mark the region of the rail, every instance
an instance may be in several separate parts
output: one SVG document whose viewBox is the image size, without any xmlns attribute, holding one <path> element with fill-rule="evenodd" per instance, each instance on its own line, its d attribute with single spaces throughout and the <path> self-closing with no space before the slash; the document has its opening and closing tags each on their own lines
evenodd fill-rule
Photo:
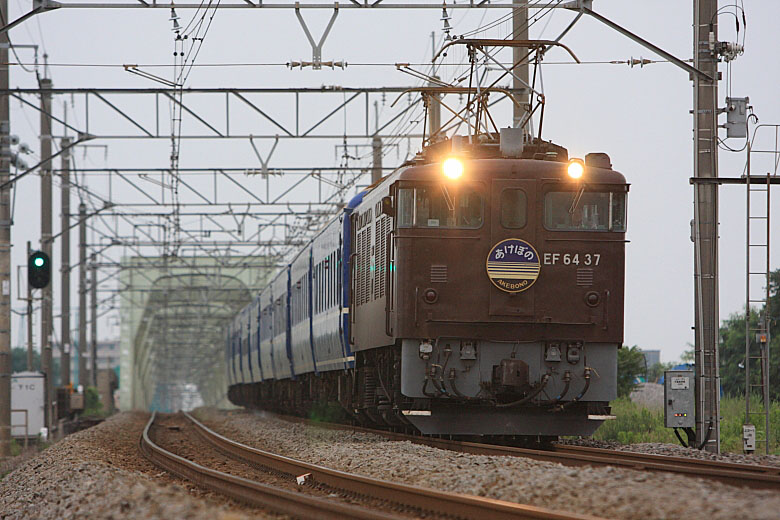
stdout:
<svg viewBox="0 0 780 520">
<path fill-rule="evenodd" d="M 211 430 L 189 414 L 184 413 L 185 417 L 191 421 L 200 435 L 208 442 L 224 453 L 244 461 L 269 468 L 275 471 L 292 475 L 309 474 L 313 482 L 359 495 L 367 496 L 440 515 L 445 515 L 457 518 L 502 520 L 500 519 L 597 520 L 594 516 L 550 510 L 544 508 L 475 496 L 452 493 L 381 480 L 340 471 L 282 456 L 244 445 L 229 439 Z"/>
<path fill-rule="evenodd" d="M 558 463 L 570 466 L 614 466 L 635 470 L 673 473 L 687 476 L 720 481 L 733 486 L 780 490 L 780 467 L 726 462 L 692 458 L 640 453 L 570 445 L 553 444 L 551 450 L 498 445 L 421 436 L 331 423 L 314 423 L 302 418 L 278 415 L 282 419 L 313 424 L 321 427 L 362 432 L 375 434 L 393 440 L 402 440 L 440 449 L 477 455 L 526 457 L 535 460 Z"/>
<path fill-rule="evenodd" d="M 374 520 L 386 520 L 397 517 L 390 515 L 354 506 L 349 506 L 268 485 L 207 468 L 164 449 L 152 441 L 149 434 L 156 418 L 156 412 L 151 415 L 140 439 L 140 450 L 149 461 L 172 474 L 242 502 L 299 518 L 319 518 L 336 520 L 343 519 Z"/>
</svg>

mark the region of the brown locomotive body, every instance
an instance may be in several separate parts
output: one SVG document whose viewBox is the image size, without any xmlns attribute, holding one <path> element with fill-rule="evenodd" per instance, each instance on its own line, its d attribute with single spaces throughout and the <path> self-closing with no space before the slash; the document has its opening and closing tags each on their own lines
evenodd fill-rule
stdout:
<svg viewBox="0 0 780 520">
<path fill-rule="evenodd" d="M 337 402 L 352 417 L 364 423 L 412 426 L 425 434 L 547 436 L 591 434 L 609 415 L 608 402 L 616 397 L 617 350 L 623 341 L 624 271 L 627 182 L 621 174 L 612 170 L 606 154 L 588 154 L 581 179 L 572 179 L 566 149 L 541 140 L 525 146 L 521 152 L 506 158 L 497 140 L 470 145 L 457 138 L 429 147 L 412 161 L 367 190 L 360 201 L 341 216 L 344 268 L 337 282 L 345 297 L 342 307 L 345 353 L 350 361 L 337 371 L 304 372 L 291 379 L 232 385 L 230 399 L 240 404 L 297 408 L 305 413 L 315 401 Z M 455 180 L 442 174 L 442 161 L 456 155 L 464 171 Z"/>
<path fill-rule="evenodd" d="M 401 344 L 401 394 L 424 403 L 420 408 L 404 411 L 406 418 L 425 433 L 550 435 L 591 433 L 608 414 L 606 404 L 616 397 L 617 350 L 623 339 L 626 180 L 599 154 L 587 165 L 584 178 L 575 182 L 567 173 L 566 151 L 544 144 L 526 154 L 531 158 L 501 158 L 495 146 L 476 146 L 463 156 L 464 174 L 455 181 L 443 176 L 440 162 L 450 154 L 444 150 L 430 149 L 420 164 L 401 169 L 367 194 L 353 214 L 356 249 L 353 289 L 357 296 L 351 303 L 353 349 L 357 352 L 386 345 Z M 507 239 L 519 239 L 535 248 L 539 261 L 538 277 L 520 292 L 492 283 L 486 263 L 492 248 Z M 549 376 L 537 399 L 504 408 L 493 405 L 515 403 L 541 386 L 543 376 Z M 382 198 L 390 196 L 394 225 L 388 226 L 381 212 Z M 380 276 L 360 277 L 366 263 Z M 366 238 L 380 236 L 361 247 L 360 233 Z M 387 227 L 393 227 L 389 239 L 380 238 Z"/>
</svg>

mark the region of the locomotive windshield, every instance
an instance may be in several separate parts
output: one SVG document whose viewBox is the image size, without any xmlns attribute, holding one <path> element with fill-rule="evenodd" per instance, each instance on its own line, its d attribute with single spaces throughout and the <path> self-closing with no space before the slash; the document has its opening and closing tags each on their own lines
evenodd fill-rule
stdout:
<svg viewBox="0 0 780 520">
<path fill-rule="evenodd" d="M 483 225 L 483 198 L 473 187 L 462 185 L 455 190 L 449 189 L 443 184 L 402 188 L 398 189 L 398 227 L 445 228 L 476 229 Z"/>
<path fill-rule="evenodd" d="M 584 192 L 580 193 L 568 191 L 566 192 L 548 192 L 545 197 L 545 227 L 550 230 L 563 231 L 607 231 L 626 232 L 626 194 L 619 192 Z"/>
</svg>

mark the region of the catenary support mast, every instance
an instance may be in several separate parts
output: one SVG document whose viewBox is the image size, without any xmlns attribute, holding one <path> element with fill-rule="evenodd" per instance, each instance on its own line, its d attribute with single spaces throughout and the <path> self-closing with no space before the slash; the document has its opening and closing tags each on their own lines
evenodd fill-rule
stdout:
<svg viewBox="0 0 780 520">
<path fill-rule="evenodd" d="M 513 127 L 517 128 L 520 124 L 528 112 L 529 108 L 529 92 L 525 84 L 529 84 L 529 67 L 527 59 L 528 49 L 524 47 L 512 47 L 513 59 L 513 63 L 516 64 L 521 61 L 523 62 L 513 68 L 513 90 L 519 104 L 513 104 Z M 513 5 L 518 5 L 513 10 L 512 24 L 513 28 L 512 39 L 519 40 L 528 40 L 529 33 L 528 28 L 528 0 L 513 0 Z M 525 133 L 530 134 L 530 122 Z"/>
<path fill-rule="evenodd" d="M 79 384 L 85 388 L 89 385 L 89 381 L 87 377 L 87 366 L 86 362 L 87 342 L 87 278 L 86 231 L 86 205 L 82 202 L 79 206 L 79 328 L 78 350 L 79 370 Z"/>
<path fill-rule="evenodd" d="M 97 267 L 96 258 L 93 253 L 90 266 L 91 276 L 90 294 L 91 298 L 91 309 L 90 360 L 90 385 L 96 388 L 97 384 L 97 322 L 98 318 L 97 313 Z"/>
<path fill-rule="evenodd" d="M 52 96 L 50 91 L 53 82 L 47 78 L 40 79 L 41 99 L 40 130 L 41 164 L 40 170 L 41 178 L 41 250 L 47 254 L 51 263 L 52 253 L 52 133 L 51 104 Z M 45 375 L 45 393 L 46 401 L 44 409 L 45 423 L 50 432 L 56 421 L 53 412 L 52 404 L 54 399 L 54 375 L 52 363 L 52 349 L 51 340 L 53 328 L 52 317 L 52 282 L 41 290 L 42 297 L 41 308 L 41 335 L 40 340 L 42 369 Z"/>
<path fill-rule="evenodd" d="M 71 357 L 70 298 L 70 173 L 70 151 L 71 139 L 65 136 L 61 141 L 61 149 L 67 150 L 62 154 L 61 167 L 61 293 L 61 325 L 60 342 L 61 364 L 61 386 L 68 386 L 71 381 L 70 361 Z"/>
<path fill-rule="evenodd" d="M 720 452 L 719 417 L 719 390 L 720 386 L 718 363 L 719 302 L 718 269 L 718 183 L 694 183 L 694 218 L 693 222 L 694 262 L 695 354 L 697 386 L 696 421 L 696 443 L 711 452 Z M 699 178 L 713 178 L 718 176 L 717 108 L 718 82 L 718 57 L 715 47 L 717 43 L 717 0 L 694 0 L 694 36 L 693 49 L 694 67 L 710 76 L 711 80 L 704 78 L 697 74 L 693 74 L 694 118 L 694 177 Z"/>
<path fill-rule="evenodd" d="M 12 369 L 11 350 L 11 293 L 10 289 L 11 239 L 10 187 L 0 190 L 0 457 L 10 456 L 11 412 L 11 373 Z M 9 96 L 4 95 L 0 97 L 0 184 L 6 183 L 10 177 L 10 115 Z M 9 39 L 7 33 L 1 33 L 0 38 L 0 89 L 9 89 Z M 8 0 L 0 0 L 0 8 L 3 13 L 8 13 Z"/>
</svg>

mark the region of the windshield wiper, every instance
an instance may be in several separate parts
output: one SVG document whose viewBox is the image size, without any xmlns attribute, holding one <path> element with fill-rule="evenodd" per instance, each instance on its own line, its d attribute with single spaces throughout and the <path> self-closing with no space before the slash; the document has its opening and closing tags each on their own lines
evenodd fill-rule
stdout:
<svg viewBox="0 0 780 520">
<path fill-rule="evenodd" d="M 449 211 L 454 213 L 455 210 L 454 201 L 451 196 L 445 183 L 441 184 L 442 191 L 444 195 L 445 201 L 448 207 Z"/>
<path fill-rule="evenodd" d="M 581 200 L 585 190 L 585 186 L 582 186 L 573 198 L 572 202 L 568 211 L 570 215 L 574 214 Z"/>
</svg>

